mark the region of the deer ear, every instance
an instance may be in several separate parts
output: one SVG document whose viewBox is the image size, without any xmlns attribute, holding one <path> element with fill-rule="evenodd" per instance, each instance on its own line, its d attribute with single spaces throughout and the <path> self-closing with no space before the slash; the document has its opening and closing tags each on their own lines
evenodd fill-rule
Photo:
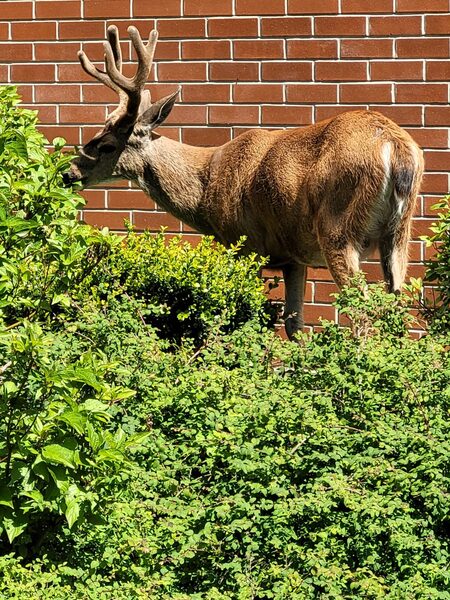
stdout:
<svg viewBox="0 0 450 600">
<path fill-rule="evenodd" d="M 149 127 L 153 130 L 163 123 L 169 115 L 173 107 L 181 88 L 180 87 L 177 91 L 153 103 L 139 118 L 137 124 Z"/>
</svg>

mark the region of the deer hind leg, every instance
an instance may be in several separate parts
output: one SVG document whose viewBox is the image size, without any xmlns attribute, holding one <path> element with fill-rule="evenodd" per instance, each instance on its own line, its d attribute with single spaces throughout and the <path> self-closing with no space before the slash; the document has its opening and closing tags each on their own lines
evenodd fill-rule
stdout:
<svg viewBox="0 0 450 600">
<path fill-rule="evenodd" d="M 405 279 L 408 263 L 408 254 L 407 249 L 409 234 L 405 231 L 401 231 L 394 233 L 389 233 L 380 238 L 379 243 L 380 258 L 384 276 L 387 286 L 389 292 L 398 293 Z"/>
<path fill-rule="evenodd" d="M 304 324 L 303 315 L 303 307 L 306 279 L 306 266 L 299 264 L 290 264 L 283 267 L 283 274 L 285 285 L 285 308 L 283 317 L 285 321 L 285 326 L 287 334 L 290 340 L 294 339 L 295 334 L 302 329 Z"/>
</svg>

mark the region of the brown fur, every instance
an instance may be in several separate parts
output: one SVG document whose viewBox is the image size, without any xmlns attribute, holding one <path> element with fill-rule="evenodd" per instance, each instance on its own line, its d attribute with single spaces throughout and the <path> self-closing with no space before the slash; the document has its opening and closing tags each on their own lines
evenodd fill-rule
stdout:
<svg viewBox="0 0 450 600">
<path fill-rule="evenodd" d="M 286 327 L 290 338 L 303 326 L 302 308 L 306 266 L 327 266 L 339 287 L 345 285 L 359 268 L 360 260 L 374 248 L 379 246 L 384 274 L 390 290 L 397 291 L 403 283 L 406 271 L 410 223 L 423 172 L 422 152 L 407 132 L 379 113 L 368 111 L 352 111 L 301 129 L 273 131 L 252 130 L 217 148 L 202 148 L 185 145 L 154 134 L 155 114 L 160 115 L 168 99 L 162 99 L 145 119 L 136 114 L 133 127 L 125 132 L 120 130 L 120 119 L 108 124 L 103 132 L 83 148 L 90 161 L 81 154 L 72 164 L 69 180 L 82 180 L 87 185 L 114 178 L 127 178 L 134 181 L 163 208 L 202 233 L 211 234 L 227 245 L 246 235 L 248 248 L 270 258 L 272 264 L 282 267 L 286 281 Z M 106 134 L 114 137 L 117 150 L 105 158 L 99 148 Z"/>
</svg>

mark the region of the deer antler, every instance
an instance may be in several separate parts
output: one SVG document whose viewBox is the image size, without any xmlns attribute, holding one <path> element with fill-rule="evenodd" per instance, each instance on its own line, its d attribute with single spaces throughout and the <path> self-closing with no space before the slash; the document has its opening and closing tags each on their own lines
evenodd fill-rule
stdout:
<svg viewBox="0 0 450 600">
<path fill-rule="evenodd" d="M 127 114 L 131 120 L 137 116 L 141 99 L 142 92 L 151 69 L 158 36 L 158 32 L 154 30 L 150 31 L 148 44 L 144 44 L 138 31 L 133 25 L 127 29 L 138 58 L 138 66 L 134 78 L 127 78 L 122 73 L 122 57 L 117 26 L 111 25 L 107 30 L 108 41 L 104 43 L 106 72 L 96 68 L 83 51 L 78 52 L 79 59 L 84 70 L 93 77 L 118 93 L 119 97 L 119 105 L 108 117 L 108 122 L 115 121 Z"/>
</svg>

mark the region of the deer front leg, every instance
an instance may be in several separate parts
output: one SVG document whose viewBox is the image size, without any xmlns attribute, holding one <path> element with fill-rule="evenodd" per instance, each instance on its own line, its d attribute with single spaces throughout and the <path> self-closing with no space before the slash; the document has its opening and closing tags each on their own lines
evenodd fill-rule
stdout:
<svg viewBox="0 0 450 600">
<path fill-rule="evenodd" d="M 303 317 L 303 307 L 306 277 L 306 265 L 294 264 L 285 265 L 282 270 L 285 284 L 285 308 L 283 317 L 285 321 L 285 326 L 287 334 L 290 340 L 294 339 L 295 334 L 302 329 L 304 324 Z"/>
</svg>

